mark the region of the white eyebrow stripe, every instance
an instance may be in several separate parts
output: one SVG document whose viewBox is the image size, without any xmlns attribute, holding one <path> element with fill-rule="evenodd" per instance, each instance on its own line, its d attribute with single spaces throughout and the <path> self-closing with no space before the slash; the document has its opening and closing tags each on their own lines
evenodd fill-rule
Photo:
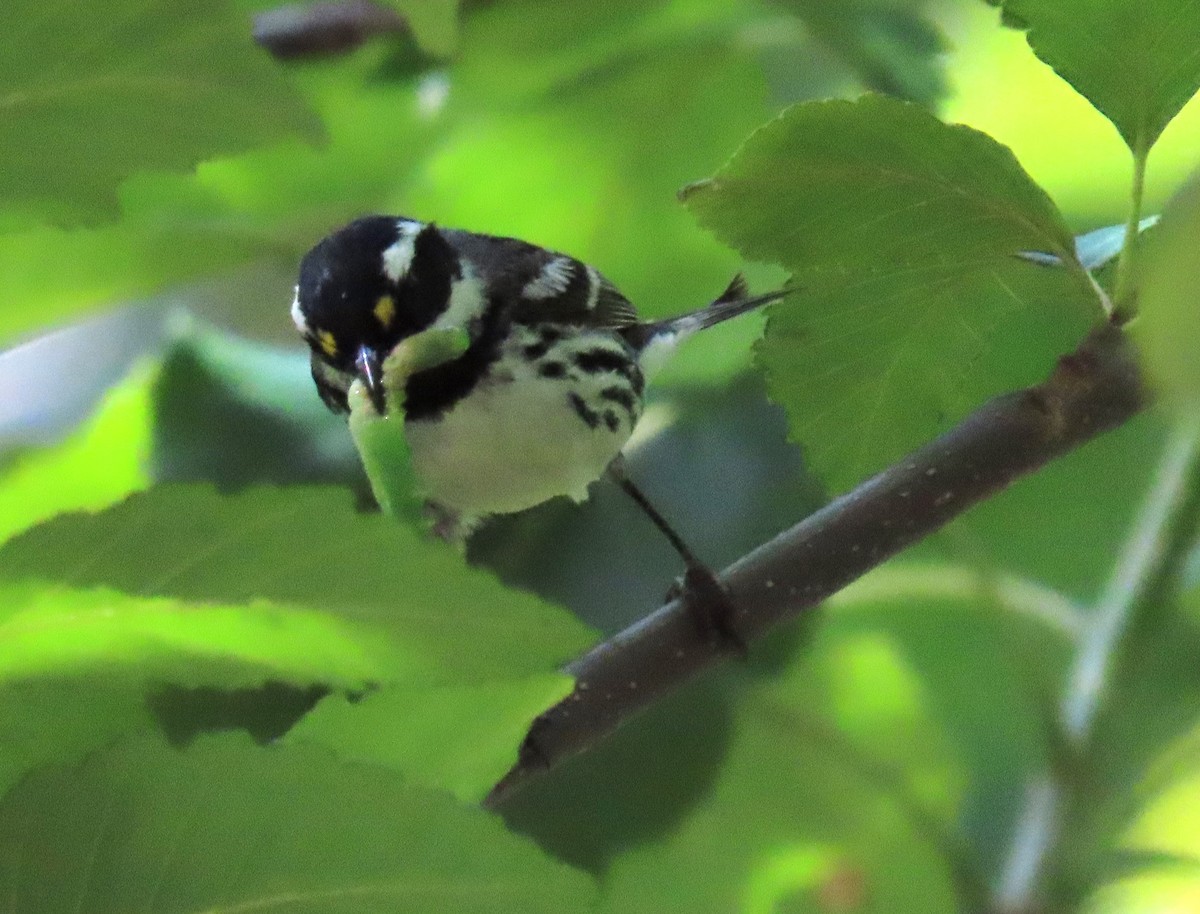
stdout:
<svg viewBox="0 0 1200 914">
<path fill-rule="evenodd" d="M 321 358 L 313 358 L 312 363 L 312 371 L 332 387 L 347 393 L 355 378 L 354 373 L 337 369 Z"/>
<path fill-rule="evenodd" d="M 571 259 L 563 256 L 558 256 L 547 262 L 543 267 L 539 275 L 527 283 L 522 291 L 522 295 L 528 298 L 538 300 L 553 298 L 565 292 L 569 286 L 574 274 L 574 266 Z"/>
<path fill-rule="evenodd" d="M 397 222 L 398 239 L 382 252 L 382 265 L 384 273 L 394 282 L 398 282 L 409 273 L 415 253 L 415 238 L 424 227 L 423 223 L 410 220 L 401 220 Z"/>
</svg>

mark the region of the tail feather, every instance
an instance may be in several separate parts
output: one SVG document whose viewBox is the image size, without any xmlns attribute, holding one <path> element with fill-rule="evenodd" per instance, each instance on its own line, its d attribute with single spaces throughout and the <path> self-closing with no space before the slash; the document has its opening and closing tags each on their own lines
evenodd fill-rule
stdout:
<svg viewBox="0 0 1200 914">
<path fill-rule="evenodd" d="M 664 337 L 670 337 L 677 341 L 696 332 L 783 298 L 797 290 L 789 288 L 750 297 L 745 277 L 738 272 L 723 293 L 708 305 L 692 312 L 658 321 L 636 324 L 622 330 L 623 336 L 640 352 L 653 342 Z"/>
<path fill-rule="evenodd" d="M 722 294 L 712 304 L 725 303 L 748 298 L 749 296 L 749 287 L 747 282 L 743 273 L 739 272 L 734 276 L 729 284 Z"/>
</svg>

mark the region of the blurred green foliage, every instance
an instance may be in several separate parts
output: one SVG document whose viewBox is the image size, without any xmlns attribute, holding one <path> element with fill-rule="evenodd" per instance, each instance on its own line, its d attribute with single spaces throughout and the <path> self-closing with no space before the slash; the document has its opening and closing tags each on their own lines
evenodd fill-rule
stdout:
<svg viewBox="0 0 1200 914">
<path fill-rule="evenodd" d="M 1152 209 L 1194 168 L 1195 14 L 1165 0 L 1008 1 L 1009 31 L 980 0 L 389 1 L 410 26 L 338 57 L 276 62 L 249 39 L 262 2 L 36 5 L 21 0 L 0 11 L 11 46 L 0 66 L 0 284 L 0 413 L 40 431 L 0 458 L 0 891 L 14 914 L 76 910 L 499 911 L 1173 911 L 1195 907 L 1200 877 L 1197 806 L 1200 626 L 1193 575 L 1164 589 L 1117 643 L 1090 740 L 1073 745 L 1061 725 L 1060 698 L 1111 582 L 1155 574 L 1135 521 L 1167 435 L 1195 410 L 1195 186 L 1171 203 L 1136 262 L 1128 244 L 1095 288 L 1074 253 L 1073 234 L 1150 214 L 1125 203 L 1157 137 L 1144 197 Z M 548 245 L 597 264 L 651 317 L 708 301 L 742 267 L 759 288 L 790 279 L 801 290 L 757 317 L 706 332 L 666 371 L 628 463 L 704 556 L 722 564 L 955 421 L 989 395 L 1038 380 L 1103 314 L 1114 273 L 1134 284 L 1138 340 L 1169 403 L 999 496 L 832 599 L 819 617 L 756 645 L 749 659 L 691 685 L 508 801 L 504 822 L 474 807 L 511 763 L 530 720 L 572 688 L 558 668 L 609 632 L 657 605 L 676 561 L 645 523 L 604 484 L 586 508 L 556 502 L 485 526 L 464 557 L 425 536 L 402 471 L 393 474 L 395 518 L 378 515 L 346 426 L 319 404 L 287 315 L 298 257 L 330 229 L 364 212 L 394 212 Z M 1012 864 L 1037 836 L 1023 829 L 1046 782 L 1058 792 L 1042 865 L 1021 883 Z M 157 318 L 70 327 L 89 313 L 146 297 Z M 64 403 L 95 403 L 92 417 L 72 429 L 48 424 Z M 104 360 L 126 379 L 105 392 L 81 383 Z M 1178 511 L 1194 511 L 1200 472 L 1188 466 Z"/>
<path fill-rule="evenodd" d="M 6 149 L 0 184 L 9 219 L 18 214 L 93 221 L 116 214 L 117 184 L 137 172 L 168 168 L 185 169 L 213 155 L 235 153 L 302 131 L 312 140 L 320 136 L 320 123 L 296 89 L 252 45 L 240 17 L 227 6 L 182 0 L 169 7 L 139 0 L 100 4 L 45 3 L 13 0 L 0 9 L 0 28 L 9 40 L 0 68 L 1 142 Z"/>
<path fill-rule="evenodd" d="M 183 758 L 156 739 L 127 740 L 76 768 L 53 765 L 14 789 L 0 813 L 0 845 L 23 850 L 0 861 L 0 883 L 13 910 L 53 913 L 74 905 L 91 912 L 147 909 L 167 911 L 248 909 L 265 905 L 285 910 L 319 910 L 480 912 L 502 910 L 549 912 L 586 909 L 596 893 L 589 880 L 509 835 L 495 819 L 437 792 L 406 784 L 383 771 L 341 762 L 326 751 L 285 747 L 256 752 L 249 739 L 225 736 L 206 739 Z M 52 880 L 42 880 L 31 864 L 46 855 L 67 861 Z"/>
</svg>

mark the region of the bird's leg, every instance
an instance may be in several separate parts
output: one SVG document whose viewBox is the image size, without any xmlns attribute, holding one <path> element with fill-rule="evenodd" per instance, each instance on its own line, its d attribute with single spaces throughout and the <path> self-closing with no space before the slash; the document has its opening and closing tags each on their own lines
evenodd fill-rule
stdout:
<svg viewBox="0 0 1200 914">
<path fill-rule="evenodd" d="M 428 530 L 432 535 L 453 546 L 461 552 L 465 552 L 467 538 L 478 524 L 478 519 L 464 516 L 459 512 L 432 500 L 425 500 L 422 513 L 428 526 Z"/>
<path fill-rule="evenodd" d="M 677 582 L 668 598 L 681 597 L 689 614 L 693 619 L 702 635 L 709 638 L 715 638 L 740 653 L 746 653 L 746 644 L 733 626 L 735 609 L 726 590 L 712 570 L 700 560 L 627 474 L 623 458 L 619 456 L 608 466 L 608 474 L 639 507 L 660 531 L 684 561 L 685 569 L 681 588 Z"/>
</svg>

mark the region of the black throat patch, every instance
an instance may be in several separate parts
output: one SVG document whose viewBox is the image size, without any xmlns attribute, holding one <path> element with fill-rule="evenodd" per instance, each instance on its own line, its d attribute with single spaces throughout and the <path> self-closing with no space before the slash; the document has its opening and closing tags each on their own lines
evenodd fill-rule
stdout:
<svg viewBox="0 0 1200 914">
<path fill-rule="evenodd" d="M 466 351 L 457 358 L 412 375 L 406 383 L 404 408 L 406 420 L 436 420 L 469 394 L 484 377 L 493 363 L 499 358 L 504 338 L 508 332 L 510 322 L 505 314 L 505 310 L 489 299 L 480 319 L 478 330 Z"/>
</svg>

